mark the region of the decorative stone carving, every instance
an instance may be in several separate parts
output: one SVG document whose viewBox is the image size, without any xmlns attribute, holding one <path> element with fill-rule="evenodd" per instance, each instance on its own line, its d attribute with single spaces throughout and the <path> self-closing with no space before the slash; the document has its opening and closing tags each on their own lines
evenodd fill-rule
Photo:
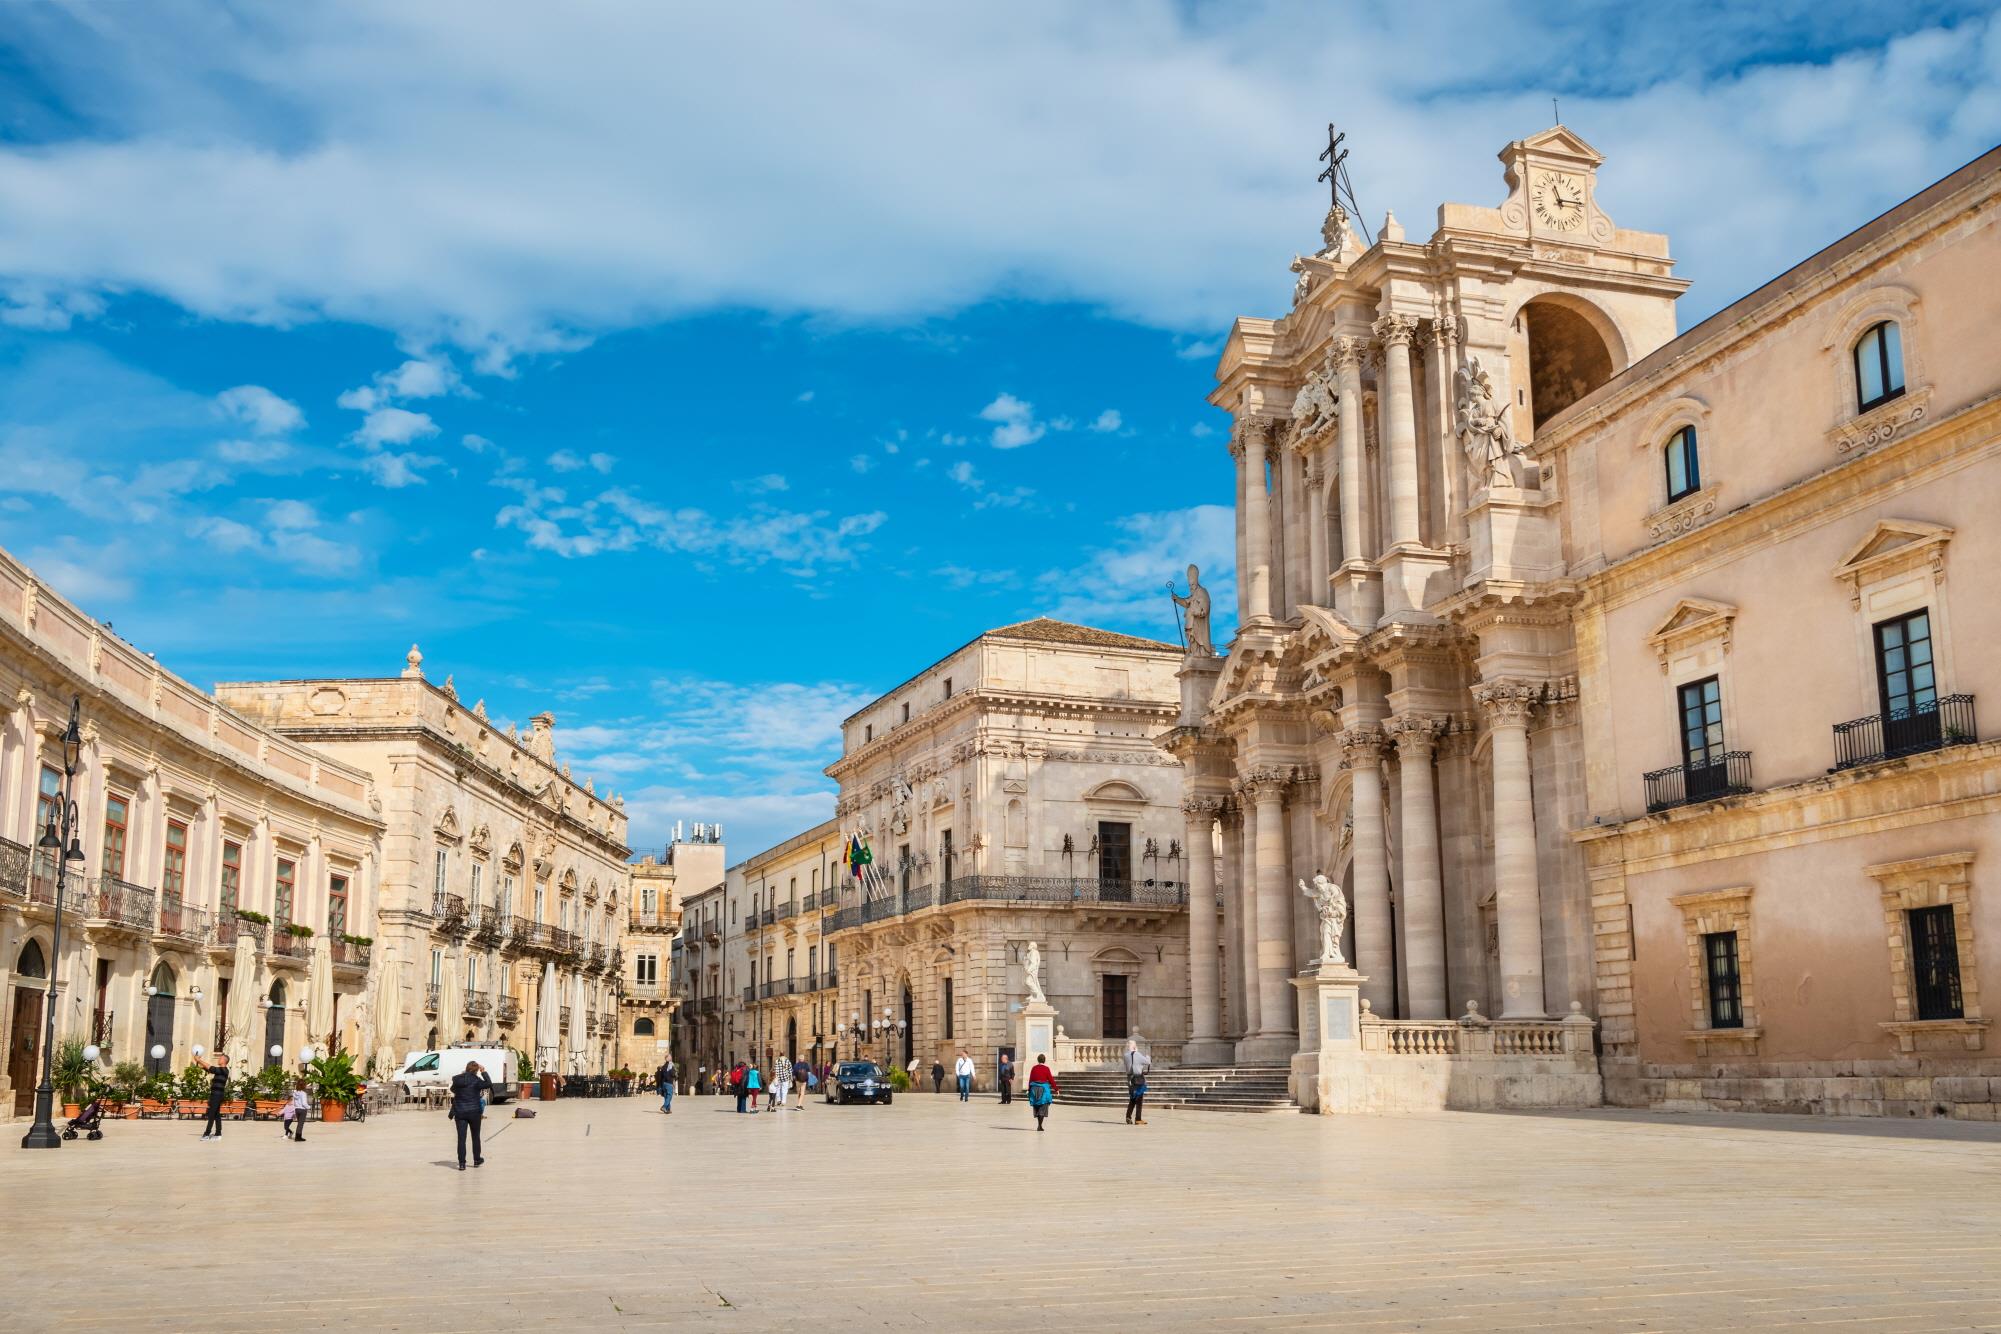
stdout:
<svg viewBox="0 0 2001 1334">
<path fill-rule="evenodd" d="M 1371 326 L 1377 338 L 1385 345 L 1407 345 L 1413 340 L 1418 322 L 1414 317 L 1391 313 L 1381 316 Z"/>
<path fill-rule="evenodd" d="M 1345 336 L 1332 340 L 1328 355 L 1328 363 L 1337 371 L 1351 365 L 1359 369 L 1365 362 L 1368 351 L 1368 341 L 1359 337 Z"/>
<path fill-rule="evenodd" d="M 1199 584 L 1199 567 L 1191 563 L 1187 568 L 1189 591 L 1186 597 L 1174 593 L 1169 585 L 1170 594 L 1176 605 L 1187 610 L 1187 619 L 1185 633 L 1188 652 L 1194 656 L 1215 656 L 1215 651 L 1210 629 L 1210 619 L 1212 611 L 1210 592 Z"/>
<path fill-rule="evenodd" d="M 1034 941 L 1030 941 L 1027 946 L 1024 964 L 1027 999 L 1032 1004 L 1048 1004 L 1040 979 L 1041 957 L 1039 945 Z"/>
<path fill-rule="evenodd" d="M 1359 767 L 1361 763 L 1373 764 L 1379 762 L 1389 742 L 1383 731 L 1375 727 L 1369 726 L 1350 729 L 1340 734 L 1339 743 L 1350 767 Z"/>
<path fill-rule="evenodd" d="M 406 656 L 406 666 L 401 675 L 407 679 L 423 679 L 422 655 L 417 644 L 413 643 Z"/>
<path fill-rule="evenodd" d="M 1295 396 L 1292 404 L 1291 441 L 1294 448 L 1304 448 L 1334 430 L 1338 423 L 1339 412 L 1334 367 L 1327 365 L 1308 374 L 1304 384 Z"/>
<path fill-rule="evenodd" d="M 1712 484 L 1691 495 L 1655 511 L 1647 516 L 1646 522 L 1651 536 L 1658 539 L 1678 536 L 1694 530 L 1717 509 L 1718 488 Z"/>
<path fill-rule="evenodd" d="M 1435 716 L 1419 714 L 1404 714 L 1388 719 L 1383 725 L 1384 731 L 1397 746 L 1401 758 L 1407 762 L 1429 758 L 1435 739 L 1444 730 L 1445 720 Z"/>
<path fill-rule="evenodd" d="M 1477 356 L 1468 356 L 1455 374 L 1455 429 L 1463 452 L 1481 484 L 1514 485 L 1515 475 L 1512 460 L 1524 453 L 1524 446 L 1513 438 L 1506 406 L 1495 399 L 1491 378 L 1481 365 Z"/>
<path fill-rule="evenodd" d="M 1340 948 L 1340 940 L 1348 915 L 1347 901 L 1340 887 L 1321 873 L 1315 873 L 1311 887 L 1303 880 L 1298 882 L 1299 890 L 1316 906 L 1320 925 L 1320 954 L 1309 963 L 1340 965 L 1346 963 Z"/>
<path fill-rule="evenodd" d="M 1501 679 L 1473 685 L 1472 696 L 1486 713 L 1491 724 L 1525 726 L 1541 697 L 1540 683 L 1511 679 Z"/>
<path fill-rule="evenodd" d="M 1349 228 L 1349 218 L 1344 208 L 1337 203 L 1331 206 L 1323 222 L 1321 233 L 1324 245 L 1321 254 L 1325 256 L 1337 256 L 1343 252 Z"/>
<path fill-rule="evenodd" d="M 1292 301 L 1295 307 L 1301 304 L 1310 293 L 1312 284 L 1311 275 L 1306 271 L 1305 262 L 1302 257 L 1295 255 L 1289 267 L 1298 277 L 1295 285 Z"/>
<path fill-rule="evenodd" d="M 1219 797 L 1198 795 L 1185 798 L 1182 803 L 1183 811 L 1192 816 L 1214 816 L 1221 812 L 1224 803 Z"/>
<path fill-rule="evenodd" d="M 448 697 L 454 700 L 458 698 L 453 675 L 449 673 L 441 689 Z"/>
<path fill-rule="evenodd" d="M 1276 766 L 1264 766 L 1244 772 L 1240 781 L 1242 790 L 1253 802 L 1265 795 L 1281 795 L 1292 780 L 1292 770 Z"/>
</svg>

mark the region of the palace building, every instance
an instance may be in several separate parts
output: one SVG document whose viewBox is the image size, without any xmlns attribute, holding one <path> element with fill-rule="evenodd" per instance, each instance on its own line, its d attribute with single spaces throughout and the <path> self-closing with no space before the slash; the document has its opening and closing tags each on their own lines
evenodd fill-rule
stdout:
<svg viewBox="0 0 2001 1334">
<path fill-rule="evenodd" d="M 1351 904 L 1342 951 L 1361 976 L 1350 1060 L 1378 1107 L 1589 1101 L 1597 1090 L 1507 1053 L 1589 1053 L 1577 1026 L 1595 1021 L 1605 1097 L 1626 1104 L 1992 1117 L 2001 1078 L 1977 984 L 2001 967 L 2001 908 L 1984 888 L 2001 804 L 2001 744 L 1982 740 L 1975 709 L 2001 638 L 2001 601 L 1980 594 L 2001 486 L 2001 151 L 1990 153 L 1677 337 L 1668 239 L 1615 224 L 1599 191 L 1600 154 L 1561 125 L 1501 150 L 1506 195 L 1497 207 L 1444 204 L 1429 239 L 1412 240 L 1392 217 L 1365 247 L 1337 206 L 1283 316 L 1235 323 L 1210 401 L 1231 413 L 1237 477 L 1239 628 L 1225 655 L 1186 658 L 1181 723 L 1161 743 L 1188 765 L 1187 845 L 1220 846 L 1221 932 L 1212 940 L 1190 919 L 1193 1045 L 1253 1062 L 1288 1061 L 1333 1039 L 1314 1012 L 1303 1027 L 1294 984 L 1318 962 L 1319 920 L 1295 883 L 1324 871 Z"/>
</svg>

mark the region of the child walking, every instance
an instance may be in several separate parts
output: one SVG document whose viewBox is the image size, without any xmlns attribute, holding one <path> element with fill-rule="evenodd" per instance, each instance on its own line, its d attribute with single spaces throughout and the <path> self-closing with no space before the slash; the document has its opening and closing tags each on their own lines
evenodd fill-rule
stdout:
<svg viewBox="0 0 2001 1334">
<path fill-rule="evenodd" d="M 296 1081 L 287 1103 L 280 1116 L 284 1134 L 296 1142 L 303 1142 L 303 1131 L 308 1113 L 308 1098 L 305 1080 L 301 1078 Z"/>
</svg>

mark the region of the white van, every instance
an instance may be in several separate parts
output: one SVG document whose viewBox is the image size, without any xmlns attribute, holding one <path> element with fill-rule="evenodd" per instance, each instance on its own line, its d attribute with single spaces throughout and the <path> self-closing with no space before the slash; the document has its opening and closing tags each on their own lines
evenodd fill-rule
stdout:
<svg viewBox="0 0 2001 1334">
<path fill-rule="evenodd" d="M 451 1079 L 476 1060 L 491 1080 L 493 1088 L 488 1101 L 497 1105 L 513 1100 L 519 1089 L 516 1059 L 513 1052 L 505 1048 L 486 1048 L 466 1046 L 433 1051 L 413 1052 L 390 1081 L 405 1090 L 408 1096 L 421 1096 L 426 1088 L 448 1088 Z"/>
</svg>

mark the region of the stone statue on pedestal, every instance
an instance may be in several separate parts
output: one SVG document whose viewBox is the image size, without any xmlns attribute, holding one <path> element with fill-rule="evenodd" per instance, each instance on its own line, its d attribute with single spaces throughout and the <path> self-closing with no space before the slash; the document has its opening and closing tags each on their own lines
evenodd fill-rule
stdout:
<svg viewBox="0 0 2001 1334">
<path fill-rule="evenodd" d="M 1459 442 L 1480 485 L 1515 485 L 1511 462 L 1524 451 L 1524 446 L 1513 438 L 1506 405 L 1495 400 L 1491 378 L 1480 365 L 1477 356 L 1468 356 L 1455 375 L 1456 402 L 1455 425 Z"/>
<path fill-rule="evenodd" d="M 1028 1001 L 1035 1004 L 1048 1004 L 1040 979 L 1041 957 L 1037 942 L 1030 941 L 1027 946 L 1025 961 L 1025 970 Z"/>
<path fill-rule="evenodd" d="M 1299 888 L 1314 904 L 1318 912 L 1321 930 L 1320 953 L 1313 963 L 1341 965 L 1346 963 L 1340 947 L 1340 940 L 1347 920 L 1348 906 L 1342 889 L 1322 873 L 1316 873 L 1312 885 L 1299 880 Z"/>
<path fill-rule="evenodd" d="M 1185 597 L 1172 591 L 1171 582 L 1168 588 L 1173 601 L 1188 612 L 1185 634 L 1187 650 L 1191 655 L 1207 657 L 1216 655 L 1210 629 L 1212 605 L 1209 591 L 1199 584 L 1199 568 L 1193 564 L 1187 567 L 1189 591 Z"/>
</svg>

